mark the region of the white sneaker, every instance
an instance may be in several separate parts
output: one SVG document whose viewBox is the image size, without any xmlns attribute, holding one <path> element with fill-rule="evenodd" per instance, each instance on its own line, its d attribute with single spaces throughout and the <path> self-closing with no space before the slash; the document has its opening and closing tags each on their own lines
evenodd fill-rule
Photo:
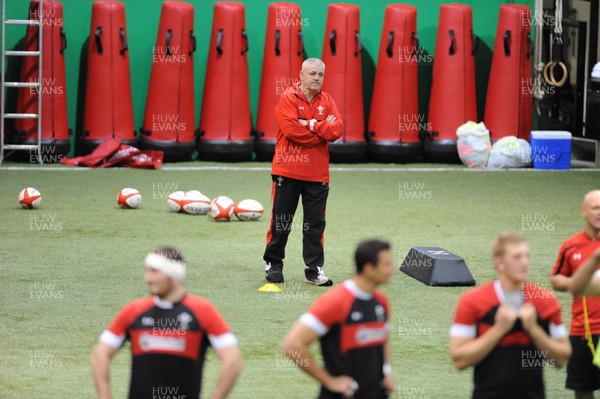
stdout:
<svg viewBox="0 0 600 399">
<path fill-rule="evenodd" d="M 316 278 L 312 279 L 306 278 L 305 276 L 305 281 L 306 283 L 315 285 L 320 286 L 332 286 L 333 282 L 329 277 L 324 274 L 323 269 L 322 267 L 317 267 L 318 273 Z"/>
</svg>

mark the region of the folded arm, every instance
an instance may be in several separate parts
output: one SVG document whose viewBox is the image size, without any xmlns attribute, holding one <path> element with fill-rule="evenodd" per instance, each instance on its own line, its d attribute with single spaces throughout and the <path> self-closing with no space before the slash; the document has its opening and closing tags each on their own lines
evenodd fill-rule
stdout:
<svg viewBox="0 0 600 399">
<path fill-rule="evenodd" d="M 306 147 L 314 147 L 322 143 L 324 141 L 320 138 L 299 120 L 296 106 L 290 97 L 282 95 L 276 107 L 275 111 L 277 123 L 279 128 L 287 139 L 298 145 Z"/>
<path fill-rule="evenodd" d="M 330 113 L 324 121 L 314 123 L 314 131 L 318 137 L 329 142 L 333 142 L 337 140 L 342 136 L 344 131 L 344 127 L 342 119 L 334 102 L 332 101 L 330 108 Z"/>
<path fill-rule="evenodd" d="M 600 248 L 595 250 L 591 256 L 578 267 L 572 277 L 572 280 L 569 288 L 572 293 L 578 295 L 600 295 L 600 278 L 594 275 L 600 263 Z"/>
</svg>

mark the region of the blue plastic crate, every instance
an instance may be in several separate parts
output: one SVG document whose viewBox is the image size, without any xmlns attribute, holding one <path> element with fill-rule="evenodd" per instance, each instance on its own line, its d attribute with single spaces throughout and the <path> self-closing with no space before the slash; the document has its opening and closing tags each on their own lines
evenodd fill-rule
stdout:
<svg viewBox="0 0 600 399">
<path fill-rule="evenodd" d="M 570 132 L 564 131 L 532 131 L 530 138 L 533 166 L 536 169 L 570 169 L 571 152 L 572 136 Z"/>
</svg>

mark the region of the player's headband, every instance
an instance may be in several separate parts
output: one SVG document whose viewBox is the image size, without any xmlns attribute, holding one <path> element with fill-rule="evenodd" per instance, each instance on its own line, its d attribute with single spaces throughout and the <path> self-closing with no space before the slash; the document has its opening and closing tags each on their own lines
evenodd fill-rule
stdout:
<svg viewBox="0 0 600 399">
<path fill-rule="evenodd" d="M 145 259 L 145 264 L 152 268 L 163 272 L 171 278 L 175 280 L 184 281 L 186 274 L 186 267 L 185 263 L 174 260 L 168 259 L 158 254 L 154 253 L 149 253 Z"/>
</svg>

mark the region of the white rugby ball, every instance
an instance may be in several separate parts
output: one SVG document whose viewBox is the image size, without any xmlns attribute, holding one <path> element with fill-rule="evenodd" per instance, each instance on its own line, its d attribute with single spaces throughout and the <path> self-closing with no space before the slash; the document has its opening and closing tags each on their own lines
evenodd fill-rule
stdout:
<svg viewBox="0 0 600 399">
<path fill-rule="evenodd" d="M 264 208 L 258 201 L 251 199 L 245 199 L 235 204 L 234 209 L 234 213 L 236 217 L 240 220 L 245 221 L 255 221 L 259 220 L 262 216 L 264 212 Z"/>
<path fill-rule="evenodd" d="M 124 188 L 119 192 L 117 200 L 118 203 L 121 208 L 131 209 L 138 208 L 141 204 L 142 200 L 142 196 L 140 192 L 133 188 Z"/>
<path fill-rule="evenodd" d="M 181 211 L 182 207 L 182 203 L 186 194 L 185 192 L 181 191 L 176 191 L 172 193 L 167 197 L 167 205 L 170 210 L 175 213 Z"/>
<path fill-rule="evenodd" d="M 210 214 L 213 219 L 218 222 L 225 221 L 230 221 L 233 214 L 234 202 L 229 197 L 225 196 L 218 196 L 212 200 L 210 207 Z"/>
<path fill-rule="evenodd" d="M 19 204 L 24 208 L 29 209 L 33 209 L 38 207 L 42 201 L 42 197 L 40 192 L 36 188 L 27 187 L 20 192 L 19 197 Z"/>
<path fill-rule="evenodd" d="M 195 215 L 203 215 L 209 213 L 211 200 L 200 192 L 196 190 L 192 190 L 185 193 L 185 195 L 181 202 L 181 211 L 188 214 Z"/>
</svg>

